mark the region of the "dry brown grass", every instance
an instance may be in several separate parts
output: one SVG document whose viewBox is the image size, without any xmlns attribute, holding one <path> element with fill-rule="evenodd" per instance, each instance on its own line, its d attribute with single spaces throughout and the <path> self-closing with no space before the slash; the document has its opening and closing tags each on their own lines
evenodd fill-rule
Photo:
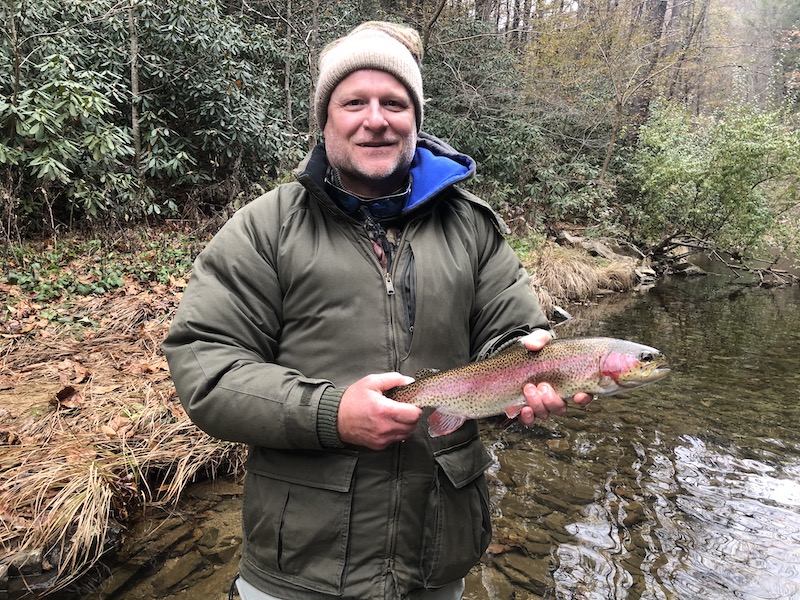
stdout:
<svg viewBox="0 0 800 600">
<path fill-rule="evenodd" d="M 180 289 L 129 288 L 112 298 L 87 298 L 80 309 L 101 319 L 98 329 L 57 328 L 44 322 L 24 335 L 5 336 L 0 347 L 0 548 L 0 563 L 12 563 L 36 550 L 43 550 L 44 566 L 59 570 L 55 592 L 91 567 L 118 540 L 108 536 L 137 518 L 147 506 L 176 503 L 186 485 L 197 478 L 242 472 L 243 449 L 239 445 L 216 440 L 199 431 L 187 418 L 174 393 L 160 345 L 180 296 Z"/>
<path fill-rule="evenodd" d="M 622 257 L 618 260 L 612 261 L 593 257 L 581 251 L 547 242 L 530 261 L 527 266 L 531 274 L 532 287 L 547 315 L 551 315 L 554 307 L 559 304 L 584 303 L 596 297 L 601 291 L 610 290 L 619 292 L 630 290 L 635 284 L 634 262 Z"/>
</svg>

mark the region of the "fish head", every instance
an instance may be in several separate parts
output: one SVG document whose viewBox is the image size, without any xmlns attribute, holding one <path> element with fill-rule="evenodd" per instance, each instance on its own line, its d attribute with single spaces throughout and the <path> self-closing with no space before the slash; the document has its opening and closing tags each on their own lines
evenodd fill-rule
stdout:
<svg viewBox="0 0 800 600">
<path fill-rule="evenodd" d="M 603 358 L 601 366 L 602 376 L 607 381 L 614 383 L 610 385 L 618 390 L 630 389 L 658 381 L 668 375 L 670 371 L 666 357 L 657 349 L 637 343 L 629 342 L 620 348 L 611 348 Z"/>
</svg>

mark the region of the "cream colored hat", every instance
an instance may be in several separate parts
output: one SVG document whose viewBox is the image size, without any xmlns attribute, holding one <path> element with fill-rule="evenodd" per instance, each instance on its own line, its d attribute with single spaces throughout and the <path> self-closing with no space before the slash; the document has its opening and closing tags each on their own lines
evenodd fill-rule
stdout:
<svg viewBox="0 0 800 600">
<path fill-rule="evenodd" d="M 408 90 L 414 103 L 417 129 L 421 128 L 423 117 L 423 87 L 420 69 L 423 53 L 422 43 L 417 31 L 412 28 L 395 23 L 372 21 L 363 23 L 347 35 L 328 44 L 321 53 L 319 63 L 319 75 L 315 95 L 315 111 L 320 128 L 324 128 L 327 121 L 327 112 L 331 94 L 340 81 L 355 71 L 362 69 L 374 69 L 388 72 L 402 82 Z"/>
</svg>

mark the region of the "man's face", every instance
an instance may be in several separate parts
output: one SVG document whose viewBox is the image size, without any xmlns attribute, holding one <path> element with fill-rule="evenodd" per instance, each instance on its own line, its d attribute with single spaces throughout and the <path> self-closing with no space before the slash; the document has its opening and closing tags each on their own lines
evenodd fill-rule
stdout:
<svg viewBox="0 0 800 600">
<path fill-rule="evenodd" d="M 387 72 L 376 70 L 359 70 L 344 78 L 333 91 L 328 107 L 328 119 L 324 129 L 326 151 L 330 164 L 339 171 L 341 182 L 350 191 L 363 197 L 377 197 L 391 194 L 403 186 L 414 155 L 417 140 L 415 108 L 409 93 L 403 84 Z"/>
</svg>

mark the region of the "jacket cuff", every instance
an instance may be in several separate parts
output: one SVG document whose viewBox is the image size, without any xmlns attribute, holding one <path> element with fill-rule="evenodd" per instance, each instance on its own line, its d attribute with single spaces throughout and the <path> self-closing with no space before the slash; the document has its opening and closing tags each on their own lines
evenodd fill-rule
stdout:
<svg viewBox="0 0 800 600">
<path fill-rule="evenodd" d="M 344 448 L 345 446 L 338 437 L 338 412 L 343 390 L 339 390 L 332 386 L 328 386 L 322 393 L 319 403 L 317 415 L 317 435 L 320 443 L 323 448 Z"/>
</svg>

